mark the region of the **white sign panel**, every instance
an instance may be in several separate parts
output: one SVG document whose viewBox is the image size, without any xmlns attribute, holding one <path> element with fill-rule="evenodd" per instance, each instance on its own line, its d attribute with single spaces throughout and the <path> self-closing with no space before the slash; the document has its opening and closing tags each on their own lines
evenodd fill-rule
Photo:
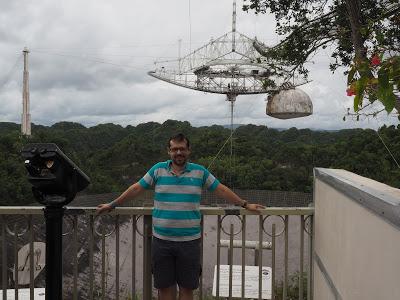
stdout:
<svg viewBox="0 0 400 300">
<path fill-rule="evenodd" d="M 29 300 L 30 298 L 30 289 L 28 288 L 24 288 L 22 289 L 18 289 L 18 299 L 23 300 Z M 45 288 L 34 288 L 34 299 L 37 300 L 45 300 Z M 7 292 L 7 299 L 5 300 L 14 300 L 15 298 L 15 290 L 13 289 L 8 289 Z M 0 292 L 0 300 L 3 300 L 3 293 L 1 289 Z"/>
<path fill-rule="evenodd" d="M 28 285 L 30 282 L 30 257 L 31 259 L 30 250 L 30 244 L 27 244 L 21 248 L 18 252 L 18 259 L 19 263 L 18 268 L 18 283 L 21 285 Z M 44 269 L 45 265 L 45 252 L 46 246 L 44 242 L 33 242 L 33 268 L 34 278 L 36 278 L 40 272 Z M 15 269 L 14 266 L 12 270 L 13 276 L 15 282 L 15 275 L 14 271 Z"/>
<path fill-rule="evenodd" d="M 258 298 L 259 294 L 259 266 L 245 266 L 245 298 Z M 241 298 L 242 276 L 242 265 L 232 265 L 232 297 Z M 229 265 L 220 265 L 220 270 L 219 297 L 229 297 Z M 271 276 L 272 268 L 263 266 L 262 269 L 262 299 L 271 299 Z M 214 273 L 213 288 L 212 293 L 215 298 L 216 294 L 217 266 L 215 266 Z"/>
</svg>

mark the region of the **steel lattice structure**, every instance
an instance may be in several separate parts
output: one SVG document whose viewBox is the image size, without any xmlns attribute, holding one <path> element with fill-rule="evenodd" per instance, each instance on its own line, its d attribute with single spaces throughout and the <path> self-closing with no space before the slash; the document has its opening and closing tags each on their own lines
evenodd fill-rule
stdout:
<svg viewBox="0 0 400 300">
<path fill-rule="evenodd" d="M 255 40 L 250 38 L 245 35 L 235 31 L 231 31 L 212 41 L 184 57 L 183 58 L 171 61 L 157 62 L 155 70 L 147 73 L 158 79 L 180 86 L 196 90 L 212 93 L 241 95 L 239 94 L 258 94 L 267 93 L 278 90 L 280 86 L 291 79 L 293 75 L 283 67 L 278 69 L 262 57 L 254 47 Z"/>
<path fill-rule="evenodd" d="M 226 94 L 229 101 L 234 101 L 237 95 L 248 94 L 259 94 L 275 92 L 280 90 L 286 83 L 291 82 L 292 87 L 294 76 L 289 65 L 277 67 L 277 62 L 269 61 L 258 52 L 254 45 L 257 45 L 257 40 L 250 38 L 243 34 L 236 31 L 236 4 L 234 1 L 233 6 L 233 14 L 232 31 L 227 33 L 185 56 L 174 60 L 164 61 L 155 63 L 156 67 L 155 70 L 148 72 L 149 75 L 172 84 L 191 89 L 212 93 Z"/>
</svg>

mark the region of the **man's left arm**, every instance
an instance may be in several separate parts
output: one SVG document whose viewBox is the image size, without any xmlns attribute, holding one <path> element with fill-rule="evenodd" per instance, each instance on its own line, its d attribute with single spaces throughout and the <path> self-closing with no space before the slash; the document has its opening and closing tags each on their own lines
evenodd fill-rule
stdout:
<svg viewBox="0 0 400 300">
<path fill-rule="evenodd" d="M 260 209 L 264 209 L 265 207 L 261 205 L 257 204 L 248 203 L 247 201 L 242 199 L 230 189 L 226 186 L 221 183 L 219 183 L 217 187 L 216 187 L 214 191 L 217 196 L 230 202 L 235 205 L 240 206 L 244 208 L 252 211 L 256 211 Z"/>
</svg>

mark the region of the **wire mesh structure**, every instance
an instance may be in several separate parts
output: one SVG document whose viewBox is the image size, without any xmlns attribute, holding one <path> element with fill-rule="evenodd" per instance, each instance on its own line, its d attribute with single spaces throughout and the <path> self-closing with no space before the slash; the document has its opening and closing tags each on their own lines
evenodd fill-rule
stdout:
<svg viewBox="0 0 400 300">
<path fill-rule="evenodd" d="M 234 0 L 233 7 L 233 12 L 232 31 L 225 34 L 183 57 L 174 60 L 170 60 L 155 62 L 155 70 L 148 72 L 149 75 L 156 78 L 172 84 L 187 88 L 205 92 L 223 94 L 227 95 L 227 100 L 233 102 L 238 95 L 274 93 L 289 86 L 294 87 L 294 75 L 290 66 L 282 66 L 262 56 L 254 46 L 258 41 L 236 31 L 236 3 Z"/>
</svg>

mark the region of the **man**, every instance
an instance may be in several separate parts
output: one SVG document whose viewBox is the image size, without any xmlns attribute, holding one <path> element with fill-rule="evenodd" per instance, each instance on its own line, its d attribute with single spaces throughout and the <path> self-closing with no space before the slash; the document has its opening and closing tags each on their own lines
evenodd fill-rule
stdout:
<svg viewBox="0 0 400 300">
<path fill-rule="evenodd" d="M 116 199 L 108 204 L 100 204 L 97 209 L 98 213 L 108 212 L 128 199 L 134 198 L 147 188 L 155 187 L 153 219 L 152 265 L 154 280 L 154 285 L 159 291 L 160 300 L 170 300 L 175 299 L 176 284 L 179 286 L 179 300 L 193 300 L 193 290 L 198 289 L 199 277 L 201 272 L 200 257 L 200 244 L 201 232 L 200 223 L 201 217 L 199 209 L 202 188 L 204 187 L 211 191 L 215 192 L 218 197 L 225 199 L 238 206 L 255 211 L 265 208 L 261 205 L 248 203 L 218 181 L 207 169 L 200 165 L 187 162 L 191 151 L 189 139 L 182 134 L 169 138 L 167 150 L 171 160 L 155 164 L 140 181 L 131 186 Z"/>
</svg>

